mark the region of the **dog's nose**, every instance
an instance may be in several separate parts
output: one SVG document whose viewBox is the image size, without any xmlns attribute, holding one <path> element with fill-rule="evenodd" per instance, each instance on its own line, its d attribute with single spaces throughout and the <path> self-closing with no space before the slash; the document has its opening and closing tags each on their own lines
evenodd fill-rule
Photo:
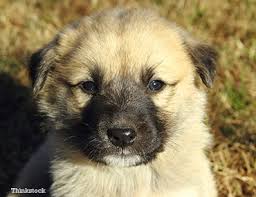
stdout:
<svg viewBox="0 0 256 197">
<path fill-rule="evenodd" d="M 134 129 L 128 128 L 111 128 L 107 130 L 107 134 L 109 139 L 113 145 L 121 147 L 125 147 L 130 145 L 134 142 L 136 137 L 136 133 Z"/>
</svg>

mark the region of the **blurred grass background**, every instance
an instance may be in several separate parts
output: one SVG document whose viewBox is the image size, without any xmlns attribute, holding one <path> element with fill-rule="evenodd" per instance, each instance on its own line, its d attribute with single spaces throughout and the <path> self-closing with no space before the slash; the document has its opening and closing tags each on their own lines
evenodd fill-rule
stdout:
<svg viewBox="0 0 256 197">
<path fill-rule="evenodd" d="M 31 99 L 31 88 L 26 65 L 29 55 L 51 39 L 54 34 L 64 25 L 84 15 L 88 15 L 92 12 L 101 9 L 118 5 L 140 5 L 156 9 L 160 14 L 182 26 L 199 38 L 207 41 L 216 47 L 220 55 L 219 65 L 216 80 L 213 89 L 209 90 L 209 122 L 216 140 L 213 149 L 209 154 L 217 181 L 219 196 L 228 197 L 256 196 L 256 0 L 217 0 L 213 1 L 185 0 L 176 1 L 172 0 L 125 0 L 119 1 L 111 0 L 0 0 L 0 7 L 0 131 L 0 196 L 3 196 L 13 182 L 19 170 L 42 141 L 45 135 L 39 128 L 39 120 L 35 112 L 35 108 Z"/>
</svg>

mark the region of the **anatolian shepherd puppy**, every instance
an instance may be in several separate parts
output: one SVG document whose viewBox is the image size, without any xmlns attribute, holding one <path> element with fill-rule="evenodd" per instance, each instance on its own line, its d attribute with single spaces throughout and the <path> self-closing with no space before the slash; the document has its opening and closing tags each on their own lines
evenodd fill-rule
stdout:
<svg viewBox="0 0 256 197">
<path fill-rule="evenodd" d="M 205 151 L 211 140 L 208 130 L 204 123 L 206 98 L 203 88 L 196 85 L 195 81 L 197 74 L 208 88 L 212 86 L 215 69 L 216 53 L 211 47 L 196 40 L 182 29 L 155 14 L 151 11 L 137 8 L 129 9 L 116 8 L 98 13 L 84 18 L 66 27 L 47 45 L 33 55 L 30 66 L 35 98 L 38 104 L 39 111 L 47 118 L 44 123 L 49 131 L 48 140 L 32 158 L 21 174 L 15 187 L 22 188 L 48 188 L 49 195 L 55 197 L 157 197 L 217 197 L 215 183 Z"/>
</svg>

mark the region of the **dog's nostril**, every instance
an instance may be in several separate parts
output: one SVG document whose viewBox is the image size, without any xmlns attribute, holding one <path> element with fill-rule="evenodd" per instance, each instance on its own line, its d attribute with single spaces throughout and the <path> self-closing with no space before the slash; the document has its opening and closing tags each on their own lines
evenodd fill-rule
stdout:
<svg viewBox="0 0 256 197">
<path fill-rule="evenodd" d="M 107 133 L 108 137 L 112 144 L 115 144 L 113 145 L 123 147 L 131 145 L 135 140 L 136 136 L 136 133 L 134 129 L 128 128 L 111 128 L 107 130 Z"/>
</svg>

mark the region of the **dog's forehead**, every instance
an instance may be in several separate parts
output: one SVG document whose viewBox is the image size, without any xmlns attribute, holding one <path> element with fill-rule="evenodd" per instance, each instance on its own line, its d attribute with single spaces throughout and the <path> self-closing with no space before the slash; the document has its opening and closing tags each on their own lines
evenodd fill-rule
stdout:
<svg viewBox="0 0 256 197">
<path fill-rule="evenodd" d="M 90 26 L 86 25 L 76 33 L 79 41 L 74 47 L 73 53 L 70 61 L 81 77 L 95 67 L 100 70 L 110 79 L 120 75 L 132 74 L 133 77 L 139 79 L 141 72 L 153 67 L 155 72 L 163 78 L 174 79 L 181 78 L 187 71 L 191 70 L 191 63 L 182 44 L 182 42 L 175 28 L 157 18 L 154 20 L 150 21 L 146 18 L 142 18 L 136 19 L 136 17 L 125 20 L 104 18 L 100 20 L 92 20 Z"/>
</svg>

